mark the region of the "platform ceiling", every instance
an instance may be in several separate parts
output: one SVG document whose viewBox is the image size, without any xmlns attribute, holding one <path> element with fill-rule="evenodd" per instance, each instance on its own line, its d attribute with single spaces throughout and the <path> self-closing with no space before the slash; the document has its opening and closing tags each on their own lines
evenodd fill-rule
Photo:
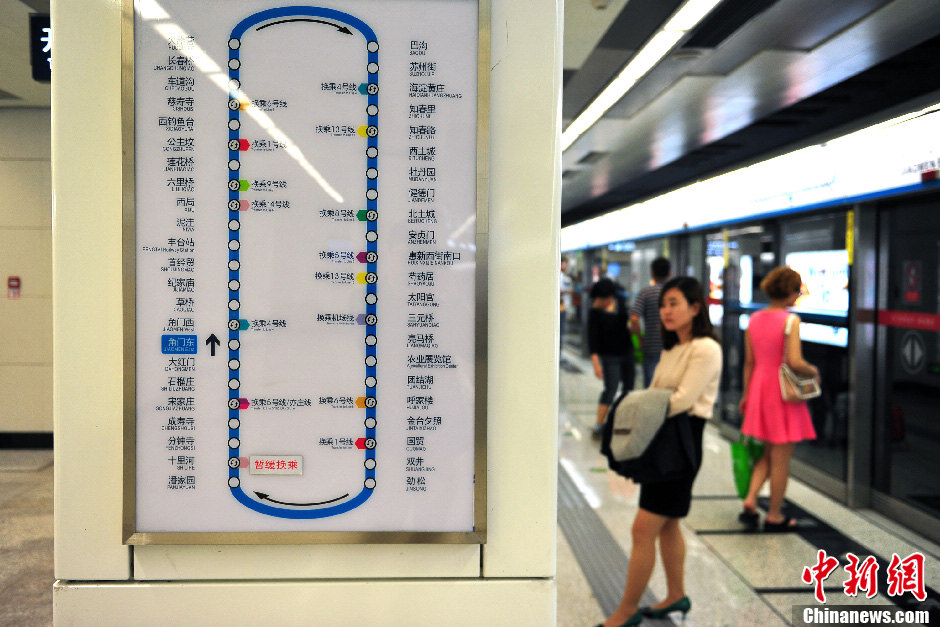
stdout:
<svg viewBox="0 0 940 627">
<path fill-rule="evenodd" d="M 926 0 L 723 0 L 716 9 L 595 125 L 563 153 L 562 225 L 571 224 L 792 146 L 856 126 L 899 104 L 940 91 L 940 1 Z M 563 128 L 593 99 L 684 0 L 565 0 Z M 29 71 L 28 14 L 49 11 L 49 0 L 0 0 L 0 107 L 49 107 L 49 85 L 34 82 Z"/>
<path fill-rule="evenodd" d="M 593 127 L 580 137 L 563 155 L 562 225 L 572 224 L 745 163 L 767 157 L 800 143 L 815 142 L 873 121 L 905 102 L 918 99 L 927 102 L 940 87 L 940 2 L 914 0 L 723 0 L 715 10 Z M 565 38 L 563 128 L 584 108 L 683 0 L 613 0 L 602 10 L 600 0 L 567 0 L 565 7 Z"/>
</svg>

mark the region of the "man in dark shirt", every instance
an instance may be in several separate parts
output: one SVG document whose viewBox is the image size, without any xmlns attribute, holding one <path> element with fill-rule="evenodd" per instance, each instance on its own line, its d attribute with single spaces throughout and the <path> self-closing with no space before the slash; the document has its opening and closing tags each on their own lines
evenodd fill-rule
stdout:
<svg viewBox="0 0 940 627">
<path fill-rule="evenodd" d="M 667 259 L 660 257 L 652 262 L 650 268 L 653 284 L 641 290 L 637 296 L 630 311 L 630 329 L 633 333 L 640 334 L 640 320 L 643 320 L 644 333 L 642 337 L 644 386 L 648 387 L 651 381 L 663 347 L 660 332 L 659 300 L 662 284 L 669 278 L 671 271 L 671 264 Z"/>
</svg>

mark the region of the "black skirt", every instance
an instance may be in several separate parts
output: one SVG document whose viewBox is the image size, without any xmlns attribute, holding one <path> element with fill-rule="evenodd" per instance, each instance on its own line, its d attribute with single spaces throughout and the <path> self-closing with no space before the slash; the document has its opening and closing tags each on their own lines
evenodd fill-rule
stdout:
<svg viewBox="0 0 940 627">
<path fill-rule="evenodd" d="M 696 452 L 695 458 L 697 462 L 693 470 L 683 477 L 662 481 L 641 484 L 639 500 L 639 507 L 654 514 L 670 518 L 684 518 L 688 514 L 691 502 L 692 486 L 696 477 L 701 464 L 703 433 L 706 420 L 693 416 L 689 422 L 692 430 L 693 442 Z"/>
</svg>

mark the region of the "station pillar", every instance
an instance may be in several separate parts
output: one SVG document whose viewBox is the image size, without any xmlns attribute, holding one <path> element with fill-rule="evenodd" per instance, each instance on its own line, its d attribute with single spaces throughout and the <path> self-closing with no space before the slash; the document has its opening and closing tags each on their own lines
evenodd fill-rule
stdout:
<svg viewBox="0 0 940 627">
<path fill-rule="evenodd" d="M 52 117 L 55 490 L 55 553 L 54 620 L 56 625 L 198 625 L 272 623 L 306 625 L 552 625 L 555 621 L 558 318 L 557 311 L 560 200 L 561 46 L 562 4 L 557 0 L 487 0 L 479 30 L 490 51 L 479 85 L 487 91 L 486 150 L 474 166 L 486 182 L 486 201 L 480 225 L 486 262 L 485 359 L 485 432 L 486 532 L 483 542 L 203 543 L 128 543 L 124 537 L 127 491 L 127 414 L 135 411 L 134 390 L 127 387 L 127 348 L 136 338 L 129 326 L 126 257 L 135 237 L 125 218 L 135 175 L 126 162 L 134 141 L 127 136 L 126 80 L 133 67 L 133 42 L 128 40 L 128 1 L 72 0 L 52 4 L 53 54 Z M 310 6 L 349 11 L 368 2 L 330 0 Z M 160 0 L 139 0 L 139 11 L 161 12 Z M 232 2 L 259 10 L 261 2 Z"/>
</svg>

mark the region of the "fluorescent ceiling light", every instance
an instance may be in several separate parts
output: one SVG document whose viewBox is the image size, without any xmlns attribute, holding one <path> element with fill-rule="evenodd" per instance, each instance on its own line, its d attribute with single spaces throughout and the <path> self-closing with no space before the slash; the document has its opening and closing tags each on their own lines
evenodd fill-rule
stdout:
<svg viewBox="0 0 940 627">
<path fill-rule="evenodd" d="M 685 35 L 685 31 L 661 31 L 655 34 L 630 61 L 620 74 L 629 77 L 632 83 L 637 82 L 651 70 L 678 42 Z"/>
<path fill-rule="evenodd" d="M 668 21 L 631 59 L 619 73 L 562 133 L 561 142 L 562 151 L 566 150 L 585 132 L 592 126 L 640 80 L 666 56 L 682 38 L 700 22 L 722 0 L 688 0 Z"/>
<path fill-rule="evenodd" d="M 668 30 L 688 31 L 692 29 L 700 23 L 708 13 L 709 13 L 719 4 L 721 0 L 689 0 L 676 12 L 664 26 L 662 30 L 670 31 Z"/>
</svg>

